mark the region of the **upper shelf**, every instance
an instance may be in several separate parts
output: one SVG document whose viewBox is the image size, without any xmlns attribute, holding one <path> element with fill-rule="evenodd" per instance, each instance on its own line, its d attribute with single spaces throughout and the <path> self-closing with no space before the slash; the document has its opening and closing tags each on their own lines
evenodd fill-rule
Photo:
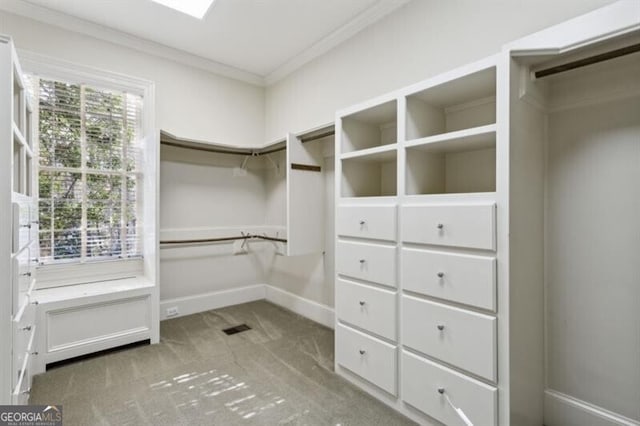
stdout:
<svg viewBox="0 0 640 426">
<path fill-rule="evenodd" d="M 207 142 L 184 138 L 180 138 L 162 129 L 160 133 L 161 139 L 161 144 L 166 145 L 217 153 L 255 156 L 278 152 L 286 149 L 286 139 L 280 140 L 273 143 L 259 146 L 250 146 L 242 147 L 224 144 Z"/>
<path fill-rule="evenodd" d="M 387 145 L 391 145 L 397 143 L 397 102 L 392 100 L 346 116 L 342 118 L 342 141 L 340 149 L 341 153 L 347 153 L 375 148 Z"/>
</svg>

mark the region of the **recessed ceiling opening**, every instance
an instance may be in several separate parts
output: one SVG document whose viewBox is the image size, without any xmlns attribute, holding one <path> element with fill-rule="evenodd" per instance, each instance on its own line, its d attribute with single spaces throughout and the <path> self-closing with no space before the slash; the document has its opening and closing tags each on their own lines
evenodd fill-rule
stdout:
<svg viewBox="0 0 640 426">
<path fill-rule="evenodd" d="M 203 19 L 215 0 L 151 0 L 154 2 L 170 8 L 198 19 Z"/>
</svg>

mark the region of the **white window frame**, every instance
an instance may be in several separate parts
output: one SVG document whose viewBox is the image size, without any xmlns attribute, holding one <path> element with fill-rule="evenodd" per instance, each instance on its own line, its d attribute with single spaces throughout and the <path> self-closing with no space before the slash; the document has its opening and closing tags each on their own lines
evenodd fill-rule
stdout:
<svg viewBox="0 0 640 426">
<path fill-rule="evenodd" d="M 158 205 L 157 194 L 151 197 L 145 196 L 145 192 L 158 189 L 159 179 L 158 167 L 159 161 L 159 133 L 155 127 L 155 85 L 151 81 L 100 69 L 72 63 L 30 52 L 18 50 L 18 54 L 24 72 L 43 78 L 81 84 L 135 94 L 143 97 L 141 130 L 144 141 L 141 162 L 141 168 L 143 179 L 143 187 L 139 189 L 140 209 L 141 214 L 139 218 L 143 259 L 110 259 L 79 263 L 56 263 L 38 266 L 36 288 L 40 289 L 146 275 L 155 281 L 158 268 L 158 243 L 156 229 L 158 229 Z M 34 123 L 38 123 L 39 117 L 34 116 Z M 33 150 L 39 154 L 39 145 Z"/>
</svg>

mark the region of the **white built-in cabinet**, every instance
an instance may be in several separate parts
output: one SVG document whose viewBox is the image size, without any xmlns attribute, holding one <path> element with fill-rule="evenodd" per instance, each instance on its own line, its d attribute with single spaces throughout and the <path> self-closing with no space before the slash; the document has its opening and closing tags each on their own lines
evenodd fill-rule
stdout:
<svg viewBox="0 0 640 426">
<path fill-rule="evenodd" d="M 2 134 L 0 145 L 0 267 L 2 274 L 0 305 L 0 404 L 23 404 L 28 401 L 31 384 L 32 366 L 38 355 L 36 334 L 35 307 L 33 297 L 38 259 L 38 207 L 35 195 L 37 186 L 35 168 L 36 160 L 33 137 L 33 112 L 12 40 L 0 35 L 0 130 Z"/>
<path fill-rule="evenodd" d="M 640 41 L 640 3 L 622 1 L 506 46 L 499 54 L 336 113 L 336 372 L 420 424 L 493 426 L 640 425 L 640 96 L 640 52 L 546 76 L 544 70 L 637 45 Z"/>
</svg>

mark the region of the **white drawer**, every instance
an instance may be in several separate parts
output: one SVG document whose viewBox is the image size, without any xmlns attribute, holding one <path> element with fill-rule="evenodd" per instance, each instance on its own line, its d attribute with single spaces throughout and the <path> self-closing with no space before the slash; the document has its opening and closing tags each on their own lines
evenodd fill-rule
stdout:
<svg viewBox="0 0 640 426">
<path fill-rule="evenodd" d="M 396 293 L 338 279 L 336 289 L 336 312 L 339 319 L 391 340 L 396 340 Z"/>
<path fill-rule="evenodd" d="M 339 241 L 337 245 L 336 270 L 339 274 L 394 287 L 396 286 L 396 247 L 390 246 L 385 246 L 374 244 Z"/>
<path fill-rule="evenodd" d="M 457 408 L 461 409 L 474 426 L 497 426 L 497 404 L 498 390 L 494 387 L 488 385 L 430 361 L 403 351 L 402 358 L 403 365 L 402 380 L 402 395 L 405 402 L 445 424 L 451 426 L 465 426 L 465 424 L 446 400 L 445 394 Z"/>
<path fill-rule="evenodd" d="M 34 242 L 28 247 L 24 248 L 19 254 L 15 256 L 13 260 L 12 271 L 13 275 L 12 279 L 13 287 L 13 315 L 16 315 L 29 296 L 29 293 L 32 287 L 31 285 L 35 277 L 36 266 L 31 260 L 32 248 L 36 246 Z"/>
<path fill-rule="evenodd" d="M 493 381 L 497 381 L 496 334 L 496 318 L 488 315 L 480 314 L 433 302 L 420 300 L 409 296 L 403 296 L 402 319 L 402 336 L 404 345 Z"/>
<path fill-rule="evenodd" d="M 28 403 L 31 388 L 32 376 L 32 356 L 28 353 L 26 353 L 20 365 L 17 370 L 17 378 L 14 384 L 12 395 L 12 403 L 15 405 L 24 405 Z"/>
<path fill-rule="evenodd" d="M 12 220 L 13 228 L 12 232 L 13 236 L 12 249 L 12 253 L 17 253 L 31 241 L 31 220 L 29 203 L 25 201 L 21 201 L 12 203 Z"/>
<path fill-rule="evenodd" d="M 402 271 L 403 289 L 443 299 L 487 309 L 496 312 L 496 262 L 495 257 L 455 254 L 426 250 L 403 248 L 402 253 Z"/>
<path fill-rule="evenodd" d="M 424 244 L 494 250 L 496 246 L 495 237 L 495 204 L 462 205 L 436 205 L 404 206 L 402 213 L 403 223 L 401 233 L 402 241 Z"/>
<path fill-rule="evenodd" d="M 384 205 L 378 205 L 374 206 L 339 206 L 336 219 L 336 231 L 338 235 L 354 237 L 395 241 L 396 239 L 396 206 Z"/>
<path fill-rule="evenodd" d="M 13 354 L 12 369 L 13 385 L 17 386 L 25 360 L 33 349 L 35 338 L 36 329 L 35 322 L 35 306 L 31 304 L 27 304 L 24 309 L 20 318 L 12 322 L 13 332 Z"/>
<path fill-rule="evenodd" d="M 397 364 L 397 347 L 339 324 L 336 328 L 336 362 L 346 368 L 389 393 L 393 395 L 397 394 L 396 378 Z"/>
</svg>

